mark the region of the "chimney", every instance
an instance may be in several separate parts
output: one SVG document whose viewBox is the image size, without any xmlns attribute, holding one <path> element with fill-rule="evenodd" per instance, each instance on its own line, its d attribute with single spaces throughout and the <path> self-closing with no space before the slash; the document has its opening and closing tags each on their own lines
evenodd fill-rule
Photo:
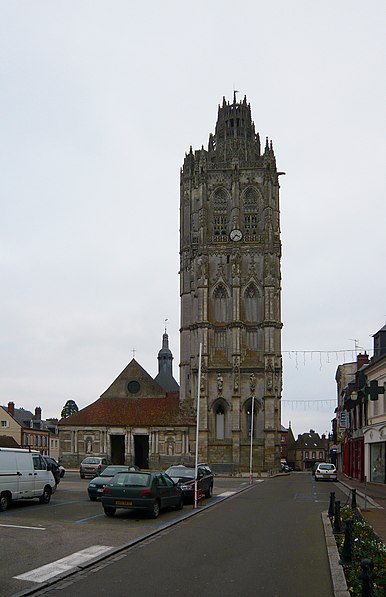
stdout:
<svg viewBox="0 0 386 597">
<path fill-rule="evenodd" d="M 41 419 L 41 409 L 40 407 L 36 407 L 35 410 L 34 420 L 40 421 Z"/>
<path fill-rule="evenodd" d="M 366 352 L 363 354 L 361 353 L 357 355 L 357 370 L 358 370 L 364 365 L 369 363 L 369 357 L 367 353 Z"/>
<path fill-rule="evenodd" d="M 14 416 L 14 402 L 9 402 L 8 404 L 8 408 L 7 408 L 9 415 Z"/>
</svg>

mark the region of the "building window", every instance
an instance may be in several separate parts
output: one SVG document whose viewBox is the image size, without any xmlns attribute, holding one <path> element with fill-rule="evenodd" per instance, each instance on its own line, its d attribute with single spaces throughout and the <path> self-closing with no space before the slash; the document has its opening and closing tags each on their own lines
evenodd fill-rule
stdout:
<svg viewBox="0 0 386 597">
<path fill-rule="evenodd" d="M 312 453 L 312 459 L 316 459 L 316 453 L 314 450 Z"/>
<path fill-rule="evenodd" d="M 9 421 L 5 420 L 2 420 L 1 422 L 1 426 L 2 428 L 6 428 L 9 427 Z"/>
<path fill-rule="evenodd" d="M 309 453 L 307 450 L 305 453 L 305 459 L 309 459 Z"/>
<path fill-rule="evenodd" d="M 319 459 L 323 459 L 324 457 L 323 453 L 321 450 L 319 453 Z"/>
<path fill-rule="evenodd" d="M 227 192 L 223 189 L 218 189 L 215 193 L 213 199 L 213 240 L 219 242 L 223 242 L 227 240 L 227 229 L 228 225 L 227 216 L 227 201 L 228 197 Z"/>
<path fill-rule="evenodd" d="M 225 435 L 225 413 L 222 404 L 218 405 L 215 411 L 216 421 L 216 439 L 224 439 Z"/>
<path fill-rule="evenodd" d="M 252 424 L 252 398 L 250 398 L 247 402 L 245 407 L 246 413 L 248 437 L 250 438 L 251 436 Z M 256 401 L 254 401 L 253 423 L 253 437 L 256 437 Z"/>
<path fill-rule="evenodd" d="M 215 289 L 213 294 L 214 304 L 214 318 L 216 322 L 225 322 L 227 317 L 227 304 L 228 294 L 226 289 L 223 284 L 219 284 Z"/>
</svg>

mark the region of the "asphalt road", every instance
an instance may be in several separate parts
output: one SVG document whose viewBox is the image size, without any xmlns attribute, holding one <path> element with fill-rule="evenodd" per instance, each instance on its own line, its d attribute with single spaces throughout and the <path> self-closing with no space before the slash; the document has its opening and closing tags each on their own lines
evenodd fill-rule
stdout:
<svg viewBox="0 0 386 597">
<path fill-rule="evenodd" d="M 214 498 L 214 506 L 205 509 L 120 552 L 49 587 L 42 587 L 36 594 L 62 597 L 108 595 L 138 597 L 168 597 L 172 595 L 228 597 L 242 596 L 283 597 L 332 597 L 332 587 L 320 512 L 327 511 L 330 491 L 335 491 L 337 498 L 345 502 L 346 498 L 336 483 L 315 483 L 310 474 L 292 473 L 255 484 L 223 501 Z M 111 545 L 116 532 L 120 534 L 123 528 L 128 534 L 136 520 L 127 518 L 126 513 L 113 519 L 114 527 L 106 526 L 100 531 L 101 545 Z M 34 583 L 18 580 L 18 589 L 31 587 Z M 176 516 L 174 512 L 163 514 L 159 519 L 165 526 L 167 515 Z M 240 485 L 241 480 L 226 480 Z"/>
<path fill-rule="evenodd" d="M 110 550 L 140 539 L 191 514 L 192 506 L 186 505 L 180 513 L 174 510 L 162 512 L 159 518 L 154 520 L 148 518 L 143 514 L 122 510 L 113 518 L 105 517 L 100 501 L 92 502 L 88 499 L 87 488 L 90 479 L 80 480 L 79 473 L 67 472 L 48 505 L 42 505 L 36 500 L 15 501 L 8 511 L 0 513 L 0 545 L 1 555 L 0 578 L 0 597 L 7 597 L 37 584 L 32 581 L 15 577 L 56 561 L 93 546 L 105 546 Z M 217 496 L 225 491 L 236 491 L 248 485 L 248 480 L 239 478 L 220 479 L 216 477 L 213 498 L 204 501 L 205 505 L 222 499 Z M 54 573 L 59 569 L 56 564 L 52 564 L 51 569 Z"/>
</svg>

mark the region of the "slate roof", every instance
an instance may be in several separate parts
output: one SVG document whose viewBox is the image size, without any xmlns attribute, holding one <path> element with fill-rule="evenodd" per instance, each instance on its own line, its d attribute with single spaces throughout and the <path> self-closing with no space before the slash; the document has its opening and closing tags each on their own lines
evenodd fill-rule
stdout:
<svg viewBox="0 0 386 597">
<path fill-rule="evenodd" d="M 195 419 L 183 414 L 180 408 L 179 392 L 167 393 L 162 398 L 149 396 L 141 398 L 117 397 L 102 397 L 90 405 L 68 417 L 60 420 L 58 426 L 158 426 L 195 425 Z"/>
</svg>

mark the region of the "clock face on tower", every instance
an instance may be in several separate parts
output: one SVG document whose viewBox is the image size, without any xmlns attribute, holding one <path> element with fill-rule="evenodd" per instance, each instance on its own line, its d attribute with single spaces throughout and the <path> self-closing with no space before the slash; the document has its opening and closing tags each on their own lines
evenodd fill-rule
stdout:
<svg viewBox="0 0 386 597">
<path fill-rule="evenodd" d="M 242 238 L 242 234 L 241 230 L 237 229 L 233 229 L 230 233 L 230 240 L 234 241 L 235 242 L 240 241 Z"/>
</svg>

